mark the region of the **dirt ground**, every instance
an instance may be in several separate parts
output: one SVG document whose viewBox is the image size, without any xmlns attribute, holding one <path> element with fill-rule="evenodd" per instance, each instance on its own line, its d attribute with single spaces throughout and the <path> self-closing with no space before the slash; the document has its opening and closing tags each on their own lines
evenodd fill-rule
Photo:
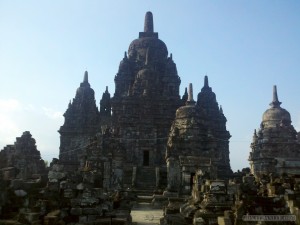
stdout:
<svg viewBox="0 0 300 225">
<path fill-rule="evenodd" d="M 163 215 L 163 213 L 162 209 L 152 209 L 149 204 L 150 203 L 139 203 L 132 209 L 131 214 L 132 218 L 132 222 L 137 225 L 159 225 L 160 223 L 160 219 Z"/>
</svg>

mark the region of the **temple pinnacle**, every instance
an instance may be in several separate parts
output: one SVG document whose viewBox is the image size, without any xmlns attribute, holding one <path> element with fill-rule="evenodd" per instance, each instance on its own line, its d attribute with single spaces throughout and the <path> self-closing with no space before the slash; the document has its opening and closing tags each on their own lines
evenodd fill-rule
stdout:
<svg viewBox="0 0 300 225">
<path fill-rule="evenodd" d="M 253 140 L 253 143 L 256 143 L 258 137 L 257 134 L 257 133 L 255 128 L 254 132 L 252 140 Z"/>
<path fill-rule="evenodd" d="M 86 70 L 84 74 L 84 78 L 83 82 L 86 83 L 84 82 L 88 83 L 88 72 Z"/>
<path fill-rule="evenodd" d="M 223 114 L 223 110 L 221 105 L 220 104 L 220 109 L 219 110 L 221 114 Z"/>
<path fill-rule="evenodd" d="M 204 83 L 204 87 L 209 87 L 208 80 L 207 74 L 206 76 L 205 74 Z"/>
<path fill-rule="evenodd" d="M 277 88 L 275 84 L 273 87 L 273 100 L 270 104 L 270 106 L 274 107 L 272 108 L 279 107 L 281 104 L 281 102 L 279 102 L 277 92 Z"/>
<path fill-rule="evenodd" d="M 187 104 L 194 104 L 195 102 L 193 98 L 193 88 L 192 83 L 189 83 L 188 95 Z"/>
<path fill-rule="evenodd" d="M 151 34 L 154 30 L 153 20 L 153 16 L 151 12 L 149 12 L 151 11 L 147 12 L 145 16 L 144 27 L 144 32 L 151 32 Z"/>
</svg>

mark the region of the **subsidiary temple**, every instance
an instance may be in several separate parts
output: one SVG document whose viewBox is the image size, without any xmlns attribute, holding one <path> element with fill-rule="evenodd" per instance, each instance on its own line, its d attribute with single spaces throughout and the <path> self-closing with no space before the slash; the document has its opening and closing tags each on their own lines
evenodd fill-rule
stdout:
<svg viewBox="0 0 300 225">
<path fill-rule="evenodd" d="M 179 92 L 181 80 L 177 72 L 177 67 L 166 45 L 154 31 L 153 14 L 147 11 L 144 23 L 144 31 L 139 33 L 139 37 L 131 42 L 121 61 L 114 78 L 115 84 L 115 93 L 111 95 L 108 87 L 102 87 L 104 91 L 98 107 L 93 86 L 89 81 L 89 73 L 85 71 L 74 98 L 70 101 L 64 114 L 64 124 L 59 128 L 60 140 L 60 149 L 58 158 L 54 158 L 48 167 L 43 160 L 29 131 L 25 131 L 21 137 L 12 145 L 7 145 L 0 153 L 0 224 L 107 224 L 130 225 L 135 223 L 131 215 L 132 210 L 146 204 L 150 208 L 163 210 L 163 215 L 159 220 L 161 225 L 226 225 L 271 224 L 300 224 L 300 134 L 294 129 L 289 112 L 281 107 L 276 86 L 273 87 L 273 98 L 269 108 L 264 112 L 259 129 L 254 131 L 253 139 L 249 149 L 249 165 L 240 171 L 232 172 L 230 165 L 230 153 L 229 144 L 231 136 L 226 127 L 227 120 L 207 76 L 203 76 L 203 86 L 200 92 L 194 92 L 192 83 L 186 88 L 182 96 Z"/>
</svg>

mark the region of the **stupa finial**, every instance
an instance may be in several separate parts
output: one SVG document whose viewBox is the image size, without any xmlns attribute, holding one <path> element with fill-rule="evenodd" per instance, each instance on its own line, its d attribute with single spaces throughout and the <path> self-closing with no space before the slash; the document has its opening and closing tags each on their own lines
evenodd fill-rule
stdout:
<svg viewBox="0 0 300 225">
<path fill-rule="evenodd" d="M 204 81 L 204 87 L 209 87 L 208 78 L 207 74 L 206 76 L 205 74 Z"/>
<path fill-rule="evenodd" d="M 193 98 L 193 88 L 192 83 L 189 83 L 188 94 L 187 104 L 194 104 L 195 102 Z"/>
<path fill-rule="evenodd" d="M 144 27 L 144 32 L 152 32 L 154 31 L 153 18 L 152 12 L 148 11 L 145 16 Z"/>
<path fill-rule="evenodd" d="M 279 107 L 281 104 L 281 102 L 279 102 L 277 92 L 277 87 L 275 84 L 273 87 L 273 100 L 270 104 L 270 106 L 272 106 L 274 108 Z"/>
<path fill-rule="evenodd" d="M 88 72 L 86 71 L 85 70 L 83 82 L 86 83 L 88 83 Z"/>
</svg>

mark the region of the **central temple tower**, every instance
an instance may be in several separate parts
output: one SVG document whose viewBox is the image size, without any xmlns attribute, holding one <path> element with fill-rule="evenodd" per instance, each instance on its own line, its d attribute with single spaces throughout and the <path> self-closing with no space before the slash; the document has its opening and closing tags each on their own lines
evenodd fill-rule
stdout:
<svg viewBox="0 0 300 225">
<path fill-rule="evenodd" d="M 151 12 L 147 12 L 145 17 L 144 32 L 139 32 L 139 38 L 131 42 L 128 51 L 128 56 L 125 51 L 124 57 L 120 63 L 119 70 L 115 77 L 115 93 L 111 101 L 112 109 L 112 118 L 114 127 L 119 135 L 121 143 L 125 146 L 128 165 L 136 166 L 140 172 L 144 169 L 152 170 L 154 175 L 154 169 L 165 164 L 164 157 L 168 133 L 177 108 L 182 105 L 179 93 L 180 79 L 177 72 L 176 64 L 173 62 L 172 55 L 168 56 L 168 51 L 165 43 L 158 38 L 158 33 L 154 32 L 153 17 Z"/>
</svg>

